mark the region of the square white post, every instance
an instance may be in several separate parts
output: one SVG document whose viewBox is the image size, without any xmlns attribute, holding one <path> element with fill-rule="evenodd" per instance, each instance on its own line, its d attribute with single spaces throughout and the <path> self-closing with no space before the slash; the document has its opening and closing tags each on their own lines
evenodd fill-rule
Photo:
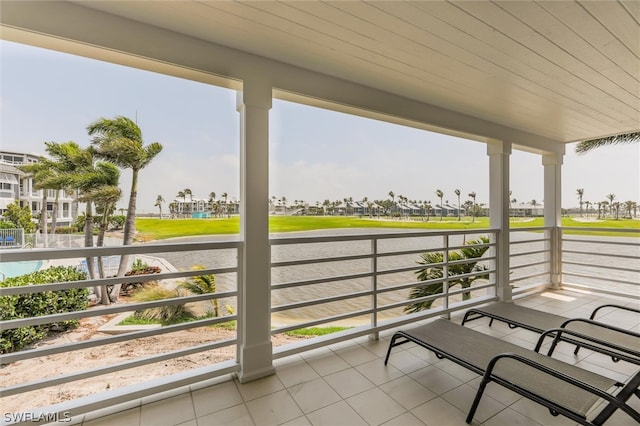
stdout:
<svg viewBox="0 0 640 426">
<path fill-rule="evenodd" d="M 498 230 L 495 243 L 496 247 L 492 250 L 495 254 L 495 281 L 497 285 L 496 292 L 500 301 L 512 301 L 512 293 L 509 280 L 510 268 L 509 264 L 510 242 L 509 207 L 509 183 L 511 143 L 495 140 L 490 140 L 487 145 L 487 155 L 489 156 L 490 166 L 489 172 L 490 176 L 490 227 Z"/>
<path fill-rule="evenodd" d="M 275 372 L 272 362 L 272 347 L 270 330 L 271 316 L 269 222 L 268 210 L 269 188 L 269 113 L 272 103 L 272 89 L 269 84 L 258 79 L 244 80 L 242 92 L 238 93 L 237 108 L 240 113 L 241 158 L 240 163 L 240 234 L 244 243 L 239 281 L 239 327 L 238 331 L 240 371 L 238 377 L 241 382 L 246 382 L 270 375 Z"/>
<path fill-rule="evenodd" d="M 547 236 L 549 240 L 546 244 L 547 251 L 545 255 L 550 275 L 550 283 L 552 288 L 556 289 L 560 287 L 562 283 L 562 247 L 561 224 L 561 173 L 563 154 L 559 153 L 550 153 L 542 156 L 542 163 L 544 167 L 544 223 L 545 227 L 552 227 Z"/>
</svg>

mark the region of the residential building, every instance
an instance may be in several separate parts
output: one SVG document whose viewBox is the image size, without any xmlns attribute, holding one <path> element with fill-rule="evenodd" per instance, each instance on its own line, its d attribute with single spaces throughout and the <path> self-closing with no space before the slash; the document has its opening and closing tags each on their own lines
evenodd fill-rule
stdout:
<svg viewBox="0 0 640 426">
<path fill-rule="evenodd" d="M 41 159 L 39 155 L 21 152 L 5 151 L 0 151 L 0 215 L 4 212 L 8 205 L 17 201 L 20 206 L 29 206 L 33 216 L 38 216 L 42 213 L 43 189 L 35 189 L 35 183 L 33 178 L 17 167 L 21 165 L 37 163 Z M 55 208 L 57 194 L 57 211 L 56 224 L 61 227 L 70 225 L 76 220 L 78 213 L 78 205 L 74 192 L 62 190 L 60 191 L 46 190 L 46 209 L 48 213 L 47 222 L 51 225 Z"/>
</svg>

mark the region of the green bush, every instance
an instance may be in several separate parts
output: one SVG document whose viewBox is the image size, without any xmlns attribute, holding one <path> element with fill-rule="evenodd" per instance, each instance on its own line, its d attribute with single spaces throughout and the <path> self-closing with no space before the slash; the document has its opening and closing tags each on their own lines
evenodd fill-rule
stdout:
<svg viewBox="0 0 640 426">
<path fill-rule="evenodd" d="M 85 310 L 88 304 L 88 290 L 84 288 L 75 288 L 58 291 L 47 291 L 38 293 L 4 296 L 0 297 L 0 320 L 9 320 Z M 0 353 L 5 353 L 17 351 L 32 343 L 42 339 L 47 336 L 50 332 L 67 330 L 76 326 L 78 321 L 72 320 L 0 331 Z M 87 278 L 86 273 L 79 271 L 72 267 L 55 266 L 47 269 L 16 277 L 6 279 L 0 286 L 9 287 L 44 284 L 48 283 L 83 280 Z"/>
<path fill-rule="evenodd" d="M 57 234 L 73 234 L 77 232 L 78 232 L 76 227 L 74 226 L 67 226 L 65 227 L 56 227 L 55 232 Z"/>
<path fill-rule="evenodd" d="M 184 304 L 178 304 L 174 305 L 167 305 L 135 312 L 134 316 L 140 319 L 160 321 L 163 324 L 174 324 L 192 320 L 195 318 L 195 314 Z M 150 302 L 185 296 L 180 292 L 180 288 L 172 289 L 168 289 L 158 285 L 153 285 L 142 289 L 135 293 L 132 297 L 135 302 Z"/>
</svg>

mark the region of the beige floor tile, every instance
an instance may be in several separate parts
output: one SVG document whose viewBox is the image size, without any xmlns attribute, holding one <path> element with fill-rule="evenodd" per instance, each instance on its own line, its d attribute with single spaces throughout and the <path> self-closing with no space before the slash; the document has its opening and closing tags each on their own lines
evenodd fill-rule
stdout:
<svg viewBox="0 0 640 426">
<path fill-rule="evenodd" d="M 376 385 L 380 385 L 402 376 L 405 374 L 391 365 L 384 365 L 383 361 L 379 359 L 380 360 L 374 360 L 360 365 L 356 367 L 356 370 Z"/>
<path fill-rule="evenodd" d="M 331 405 L 311 413 L 306 416 L 310 423 L 315 426 L 366 426 L 367 424 L 363 418 L 348 404 L 344 401 L 339 402 Z"/>
<path fill-rule="evenodd" d="M 305 358 L 307 362 L 318 374 L 322 376 L 340 371 L 352 367 L 346 362 L 342 358 L 331 351 L 329 352 L 317 357 Z"/>
<path fill-rule="evenodd" d="M 462 411 L 468 414 L 468 413 L 476 394 L 476 389 L 466 384 L 453 389 L 442 395 L 442 398 Z M 478 422 L 482 423 L 507 407 L 484 393 L 474 416 L 474 419 Z"/>
<path fill-rule="evenodd" d="M 452 376 L 439 368 L 432 366 L 430 366 L 414 372 L 408 375 L 422 385 L 429 389 L 437 395 L 440 395 L 462 384 L 463 382 Z"/>
<path fill-rule="evenodd" d="M 465 413 L 441 398 L 436 398 L 411 410 L 412 414 L 423 421 L 427 426 L 467 426 Z M 476 421 L 474 424 L 478 424 Z"/>
<path fill-rule="evenodd" d="M 382 385 L 379 388 L 399 403 L 405 408 L 409 410 L 414 408 L 436 397 L 434 393 L 408 376 L 403 376 Z"/>
<path fill-rule="evenodd" d="M 272 375 L 246 383 L 241 383 L 236 380 L 237 387 L 244 401 L 246 402 L 284 389 L 284 387 L 276 375 Z"/>
<path fill-rule="evenodd" d="M 249 412 L 244 404 L 240 404 L 235 406 L 197 418 L 198 426 L 252 426 L 255 424 L 249 413 Z"/>
<path fill-rule="evenodd" d="M 385 426 L 423 426 L 427 423 L 423 423 L 419 418 L 408 412 L 388 421 L 383 424 Z"/>
<path fill-rule="evenodd" d="M 314 380 L 302 383 L 288 388 L 289 393 L 296 402 L 299 408 L 305 413 L 311 412 L 340 401 L 341 397 L 322 378 L 319 378 Z"/>
<path fill-rule="evenodd" d="M 156 426 L 167 425 L 175 425 L 195 418 L 195 413 L 191 393 L 183 394 L 142 406 L 141 409 L 141 425 L 152 425 Z"/>
<path fill-rule="evenodd" d="M 308 420 L 306 416 L 302 416 L 282 424 L 279 426 L 311 426 L 311 424 L 309 420 Z"/>
<path fill-rule="evenodd" d="M 350 347 L 342 349 L 335 351 L 339 356 L 352 366 L 357 366 L 365 363 L 379 358 L 378 356 L 364 347 L 357 344 Z"/>
<path fill-rule="evenodd" d="M 355 369 L 351 368 L 350 369 L 341 371 L 324 377 L 325 380 L 343 399 L 376 387 L 373 383 Z"/>
<path fill-rule="evenodd" d="M 294 419 L 303 415 L 303 414 L 289 393 L 285 389 L 274 393 L 270 394 L 254 400 L 247 402 L 246 406 L 251 416 L 258 425 L 278 425 Z"/>
<path fill-rule="evenodd" d="M 406 350 L 402 351 L 396 351 L 397 348 L 394 348 L 389 358 L 388 364 L 396 368 L 406 374 L 419 370 L 426 367 L 431 364 L 410 352 Z"/>
<path fill-rule="evenodd" d="M 210 413 L 222 410 L 242 403 L 243 399 L 238 390 L 234 381 L 230 381 L 219 384 L 192 392 L 192 395 L 196 416 L 200 417 Z"/>
<path fill-rule="evenodd" d="M 276 369 L 276 374 L 282 383 L 286 388 L 302 383 L 316 379 L 320 377 L 318 373 L 304 360 L 300 359 L 299 361 L 287 364 Z"/>
<path fill-rule="evenodd" d="M 378 425 L 390 420 L 406 412 L 405 408 L 384 392 L 377 388 L 375 388 L 346 399 L 349 405 L 370 425 Z"/>
</svg>

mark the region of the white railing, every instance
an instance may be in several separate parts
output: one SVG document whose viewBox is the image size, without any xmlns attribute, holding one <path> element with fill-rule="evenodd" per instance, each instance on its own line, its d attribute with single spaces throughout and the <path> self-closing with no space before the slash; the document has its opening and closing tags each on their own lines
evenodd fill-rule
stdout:
<svg viewBox="0 0 640 426">
<path fill-rule="evenodd" d="M 568 287 L 579 288 L 606 294 L 635 298 L 640 298 L 640 229 L 587 228 L 561 228 L 562 236 L 562 263 L 563 285 Z"/>
<path fill-rule="evenodd" d="M 497 243 L 497 230 L 387 233 L 383 230 L 374 234 L 300 237 L 288 235 L 270 238 L 271 255 L 272 335 L 315 326 L 344 325 L 351 327 L 345 331 L 274 348 L 273 358 L 277 358 L 359 336 L 376 336 L 379 331 L 435 316 L 444 315 L 495 299 L 496 252 L 503 250 Z M 44 259 L 48 265 L 63 264 L 80 266 L 81 260 L 88 257 L 130 255 L 156 260 L 164 266 L 161 274 L 13 287 L 0 287 L 0 296 L 6 296 L 144 281 L 158 281 L 170 285 L 196 275 L 215 274 L 218 291 L 214 294 L 183 296 L 150 302 L 134 302 L 92 307 L 84 311 L 60 313 L 43 317 L 20 318 L 0 322 L 0 330 L 5 330 L 69 320 L 85 320 L 155 307 L 219 301 L 221 306 L 231 305 L 236 314 L 219 318 L 211 317 L 188 322 L 63 344 L 51 345 L 0 355 L 0 363 L 6 364 L 111 345 L 125 344 L 139 339 L 154 338 L 153 353 L 104 366 L 99 359 L 95 367 L 53 375 L 44 374 L 39 380 L 25 383 L 3 383 L 0 396 L 28 401 L 30 393 L 46 388 L 176 359 L 223 349 L 232 355 L 221 361 L 207 361 L 207 366 L 186 370 L 184 374 L 140 387 L 137 394 L 109 393 L 92 407 L 111 405 L 175 386 L 176 380 L 183 384 L 240 370 L 237 347 L 241 339 L 235 331 L 231 337 L 218 340 L 208 339 L 166 351 L 159 342 L 163 339 L 172 340 L 172 333 L 209 328 L 224 322 L 238 321 L 237 331 L 252 325 L 241 323 L 243 309 L 238 286 L 243 265 L 241 241 L 170 244 L 149 244 L 92 248 L 5 250 L 0 258 L 1 263 Z M 573 272 L 571 268 L 595 268 L 594 262 L 582 259 L 587 254 L 606 259 L 596 267 L 604 272 L 603 279 L 612 278 L 612 270 L 633 278 L 613 278 L 638 293 L 638 254 L 638 239 L 583 237 L 566 235 L 562 237 L 565 283 L 571 278 L 595 279 L 591 272 Z M 548 285 L 551 280 L 555 228 L 522 228 L 510 230 L 510 273 L 509 280 L 517 296 Z M 470 289 L 462 288 L 446 273 L 452 266 L 463 262 L 445 257 L 442 263 L 431 265 L 445 272 L 442 278 L 419 282 L 416 272 L 426 266 L 417 263 L 423 253 L 456 251 L 481 235 L 490 237 L 489 248 L 480 262 L 487 270 L 464 275 L 468 277 L 489 274 L 490 279 L 477 279 Z M 176 269 L 162 259 L 181 258 L 206 265 L 204 270 Z M 421 286 L 432 286 L 440 290 L 416 299 L 409 297 L 411 290 Z M 422 302 L 432 303 L 431 309 L 407 314 L 405 307 Z M 605 250 L 590 246 L 595 245 L 614 248 L 614 255 L 605 255 Z M 573 248 L 579 242 L 587 247 Z M 620 248 L 632 253 L 619 253 Z"/>
<path fill-rule="evenodd" d="M 277 348 L 273 356 L 277 358 L 360 335 L 375 335 L 382 330 L 434 316 L 443 315 L 495 299 L 496 284 L 493 280 L 495 269 L 496 230 L 417 232 L 339 236 L 287 238 L 271 239 L 272 260 L 271 265 L 272 315 L 273 335 L 311 327 L 332 325 L 353 327 L 346 331 L 310 341 L 306 340 L 292 347 Z M 479 262 L 487 269 L 452 277 L 447 272 L 453 265 L 474 264 L 478 260 L 451 260 L 445 255 L 441 263 L 422 265 L 418 263 L 421 254 L 429 252 L 450 253 L 469 246 L 464 243 L 481 235 L 487 236 L 491 242 L 474 246 L 488 249 Z M 426 266 L 431 266 L 443 271 L 443 277 L 420 282 L 415 274 Z M 456 279 L 484 276 L 491 276 L 491 279 L 477 279 L 470 288 L 463 289 L 456 285 Z M 432 287 L 433 292 L 417 298 L 410 298 L 411 291 L 419 287 Z M 432 307 L 419 312 L 407 314 L 405 308 L 417 303 L 426 303 Z"/>
<path fill-rule="evenodd" d="M 0 249 L 8 249 L 20 247 L 24 246 L 25 236 L 23 228 L 11 228 L 9 229 L 0 229 Z"/>
<path fill-rule="evenodd" d="M 550 261 L 552 256 L 551 244 L 553 228 L 549 227 L 527 227 L 525 228 L 511 228 L 510 233 L 510 247 L 509 251 L 510 263 L 510 272 L 509 281 L 512 287 L 512 294 L 516 297 L 527 294 L 549 285 L 551 281 Z"/>
<path fill-rule="evenodd" d="M 0 321 L 0 331 L 57 323 L 70 320 L 91 322 L 101 318 L 127 317 L 135 312 L 146 309 L 189 304 L 205 314 L 214 300 L 219 300 L 221 306 L 237 306 L 237 286 L 242 245 L 239 241 L 183 244 L 152 244 L 95 248 L 10 250 L 2 253 L 1 262 L 3 266 L 17 262 L 44 260 L 50 266 L 63 265 L 81 268 L 81 261 L 87 257 L 110 257 L 124 254 L 130 257 L 159 260 L 155 263 L 163 266 L 162 273 L 112 278 L 9 287 L 0 287 L 0 297 L 22 295 L 79 288 L 110 286 L 117 284 L 155 281 L 169 289 L 177 288 L 179 281 L 190 277 L 213 274 L 225 288 L 214 293 L 175 296 L 161 300 L 142 302 L 123 300 L 118 304 L 91 306 L 85 310 L 43 316 L 11 319 Z M 198 368 L 186 369 L 181 380 L 187 374 L 193 382 L 239 370 L 236 357 L 237 335 L 234 330 L 216 341 L 215 335 L 207 332 L 213 326 L 238 320 L 237 314 L 218 317 L 202 315 L 194 320 L 160 327 L 133 326 L 123 327 L 118 332 L 116 323 L 102 333 L 114 333 L 111 335 L 66 343 L 46 344 L 36 347 L 0 355 L 0 364 L 9 370 L 14 362 L 42 359 L 45 365 L 47 355 L 66 354 L 84 359 L 91 356 L 91 348 L 113 348 L 114 352 L 122 351 L 121 361 L 109 364 L 98 357 L 89 368 L 75 369 L 72 362 L 64 372 L 43 370 L 37 381 L 16 382 L 6 375 L 0 393 L 5 407 L 13 401 L 30 401 L 41 390 L 78 381 L 102 379 L 108 380 L 115 373 L 201 354 L 200 363 L 192 362 Z M 166 253 L 183 253 L 188 257 L 200 252 L 200 263 L 207 258 L 205 269 L 179 271 L 162 261 Z M 147 354 L 133 358 L 127 355 L 127 342 L 139 340 L 149 342 Z M 203 336 L 201 341 L 186 339 L 191 345 L 169 345 L 185 331 L 197 331 Z M 110 404 L 128 401 L 132 396 L 117 393 L 105 396 Z M 217 353 L 222 349 L 227 354 L 221 362 L 212 363 L 208 354 Z M 140 390 L 141 394 L 165 390 L 165 382 Z M 147 381 L 163 368 L 161 363 L 156 370 L 138 375 L 140 381 Z"/>
</svg>

